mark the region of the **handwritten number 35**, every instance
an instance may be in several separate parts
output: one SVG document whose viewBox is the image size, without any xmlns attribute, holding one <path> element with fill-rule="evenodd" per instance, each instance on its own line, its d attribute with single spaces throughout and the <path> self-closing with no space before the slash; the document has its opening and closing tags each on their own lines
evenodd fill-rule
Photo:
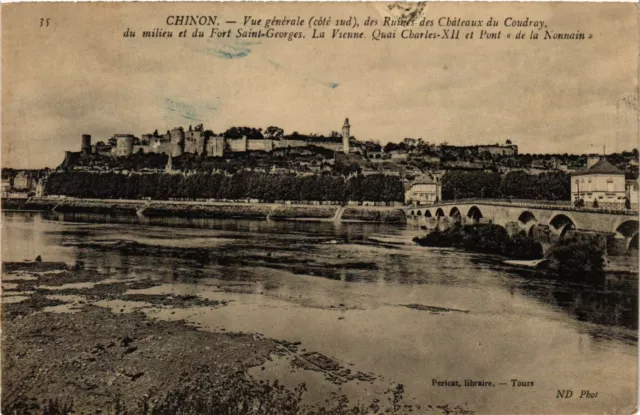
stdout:
<svg viewBox="0 0 640 415">
<path fill-rule="evenodd" d="M 41 18 L 40 21 L 40 27 L 47 27 L 49 26 L 50 18 Z"/>
</svg>

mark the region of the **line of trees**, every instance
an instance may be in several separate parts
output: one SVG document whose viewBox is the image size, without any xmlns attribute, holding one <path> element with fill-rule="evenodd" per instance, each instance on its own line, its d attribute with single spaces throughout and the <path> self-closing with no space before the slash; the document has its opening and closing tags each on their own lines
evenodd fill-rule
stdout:
<svg viewBox="0 0 640 415">
<path fill-rule="evenodd" d="M 110 199 L 137 199 L 149 197 L 159 200 L 165 200 L 172 198 L 257 199 L 264 201 L 285 200 L 368 201 L 379 202 L 404 201 L 404 189 L 399 177 L 381 175 L 355 176 L 348 179 L 338 175 L 322 174 L 302 176 L 291 174 L 270 174 L 259 172 L 242 172 L 232 175 L 227 175 L 220 173 L 198 173 L 189 175 L 175 174 L 135 174 L 127 175 L 114 173 L 61 172 L 50 175 L 46 185 L 46 194 L 64 195 L 74 197 Z"/>
<path fill-rule="evenodd" d="M 503 198 L 549 200 L 570 200 L 570 176 L 563 172 L 553 172 L 534 175 L 521 171 L 510 172 L 503 176 L 499 173 L 471 171 L 449 171 L 442 177 L 442 196 L 444 200 L 468 198 Z"/>
</svg>

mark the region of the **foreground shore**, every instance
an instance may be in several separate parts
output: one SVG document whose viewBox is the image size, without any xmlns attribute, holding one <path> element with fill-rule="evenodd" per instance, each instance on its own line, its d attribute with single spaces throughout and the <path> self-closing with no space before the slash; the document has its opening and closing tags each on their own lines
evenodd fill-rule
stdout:
<svg viewBox="0 0 640 415">
<path fill-rule="evenodd" d="M 31 211 L 54 211 L 62 213 L 91 213 L 129 215 L 139 215 L 147 217 L 162 217 L 225 218 L 276 220 L 294 220 L 347 222 L 406 223 L 406 217 L 398 207 L 374 206 L 350 206 L 330 205 L 232 202 L 214 202 L 147 200 L 58 199 L 44 197 L 27 199 L 2 199 L 2 210 Z"/>
<path fill-rule="evenodd" d="M 346 397 L 338 397 L 330 402 L 308 404 L 304 399 L 305 385 L 289 388 L 265 380 L 256 381 L 249 374 L 249 368 L 260 368 L 277 356 L 289 356 L 298 364 L 320 372 L 338 384 L 352 380 L 364 383 L 373 382 L 374 375 L 344 368 L 327 356 L 298 349 L 297 344 L 266 338 L 258 333 L 233 333 L 201 331 L 183 321 L 156 320 L 131 305 L 135 304 L 164 309 L 225 307 L 226 302 L 203 299 L 195 296 L 136 294 L 129 291 L 154 286 L 157 282 L 146 280 L 116 280 L 94 269 L 85 269 L 81 264 L 71 267 L 62 263 L 26 262 L 3 264 L 3 352 L 2 405 L 3 413 L 117 413 L 122 414 L 167 413 L 335 414 L 394 413 L 472 413 L 464 409 L 445 407 L 420 408 L 402 403 L 402 385 L 389 389 L 386 402 L 378 399 L 366 404 L 351 405 Z"/>
<path fill-rule="evenodd" d="M 12 290 L 3 289 L 3 413 L 37 413 L 53 406 L 72 408 L 74 413 L 95 413 L 96 409 L 112 414 L 117 404 L 133 408 L 156 388 L 159 394 L 183 385 L 185 377 L 193 379 L 198 374 L 206 374 L 220 380 L 233 378 L 237 372 L 244 373 L 249 367 L 262 364 L 278 347 L 278 343 L 257 335 L 201 332 L 180 322 L 150 320 L 141 312 L 113 313 L 109 309 L 93 306 L 82 299 L 80 308 L 68 308 L 59 296 L 46 294 L 83 294 L 94 300 L 120 297 L 129 288 L 142 286 L 133 282 L 105 284 L 96 289 L 52 290 L 64 284 L 94 283 L 105 278 L 91 270 L 73 269 L 57 263 L 6 263 L 3 268 L 3 281 L 11 280 L 20 297 L 7 296 Z M 188 298 L 161 299 L 150 296 L 142 299 L 176 308 L 198 300 Z M 204 302 L 204 306 L 222 306 L 218 304 Z"/>
</svg>

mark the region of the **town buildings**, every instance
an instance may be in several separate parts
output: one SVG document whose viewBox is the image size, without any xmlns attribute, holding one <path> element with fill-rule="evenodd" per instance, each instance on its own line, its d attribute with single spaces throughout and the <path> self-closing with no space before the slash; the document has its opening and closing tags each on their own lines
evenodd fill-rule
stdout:
<svg viewBox="0 0 640 415">
<path fill-rule="evenodd" d="M 27 198 L 34 195 L 38 196 L 43 193 L 45 178 L 37 172 L 31 171 L 20 171 L 12 177 L 3 177 L 2 182 L 1 196 L 4 198 Z"/>
<path fill-rule="evenodd" d="M 586 206 L 591 207 L 595 205 L 602 207 L 617 207 L 624 205 L 627 192 L 625 184 L 625 174 L 606 160 L 595 157 L 589 157 L 586 168 L 575 172 L 571 174 L 571 200 L 576 203 L 582 200 Z"/>
<path fill-rule="evenodd" d="M 26 172 L 22 171 L 15 176 L 13 180 L 13 189 L 20 191 L 24 191 L 32 188 L 34 179 L 28 174 Z"/>
<path fill-rule="evenodd" d="M 422 205 L 426 205 L 433 204 L 442 200 L 442 187 L 440 179 L 437 175 L 428 174 L 419 177 L 412 183 L 409 186 L 405 193 L 405 204 Z"/>
<path fill-rule="evenodd" d="M 518 153 L 518 146 L 511 143 L 508 139 L 505 145 L 496 144 L 494 145 L 481 145 L 477 147 L 479 153 L 487 152 L 494 156 L 516 156 Z"/>
<path fill-rule="evenodd" d="M 3 178 L 1 182 L 1 197 L 4 198 L 8 197 L 12 189 L 11 179 L 7 178 L 5 179 Z"/>
</svg>

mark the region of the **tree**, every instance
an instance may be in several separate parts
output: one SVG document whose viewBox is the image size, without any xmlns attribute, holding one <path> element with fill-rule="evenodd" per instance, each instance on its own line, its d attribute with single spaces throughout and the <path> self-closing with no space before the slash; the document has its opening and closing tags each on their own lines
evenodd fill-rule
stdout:
<svg viewBox="0 0 640 415">
<path fill-rule="evenodd" d="M 513 171 L 506 174 L 503 180 L 501 188 L 502 192 L 502 196 L 512 198 L 525 199 L 534 197 L 526 197 L 532 193 L 530 189 L 531 181 L 531 175 L 523 171 Z"/>
<path fill-rule="evenodd" d="M 494 198 L 502 196 L 501 187 L 501 177 L 499 173 L 488 173 L 480 171 L 473 171 L 469 172 L 461 171 L 449 171 L 442 177 L 442 194 L 443 200 L 447 200 L 469 198 Z"/>
<path fill-rule="evenodd" d="M 284 134 L 284 130 L 278 127 L 274 126 L 271 126 L 266 129 L 264 134 L 265 138 L 279 140 L 283 138 Z"/>
<path fill-rule="evenodd" d="M 560 240 L 550 248 L 546 256 L 550 260 L 549 265 L 550 269 L 554 270 L 560 277 L 580 279 L 588 278 L 601 275 L 603 270 L 604 262 L 604 251 L 602 245 L 595 239 L 584 239 L 574 236 Z"/>
<path fill-rule="evenodd" d="M 236 139 L 242 138 L 244 136 L 250 139 L 260 139 L 264 138 L 263 134 L 259 129 L 248 127 L 231 127 L 225 131 L 224 136 L 225 138 Z"/>
</svg>

